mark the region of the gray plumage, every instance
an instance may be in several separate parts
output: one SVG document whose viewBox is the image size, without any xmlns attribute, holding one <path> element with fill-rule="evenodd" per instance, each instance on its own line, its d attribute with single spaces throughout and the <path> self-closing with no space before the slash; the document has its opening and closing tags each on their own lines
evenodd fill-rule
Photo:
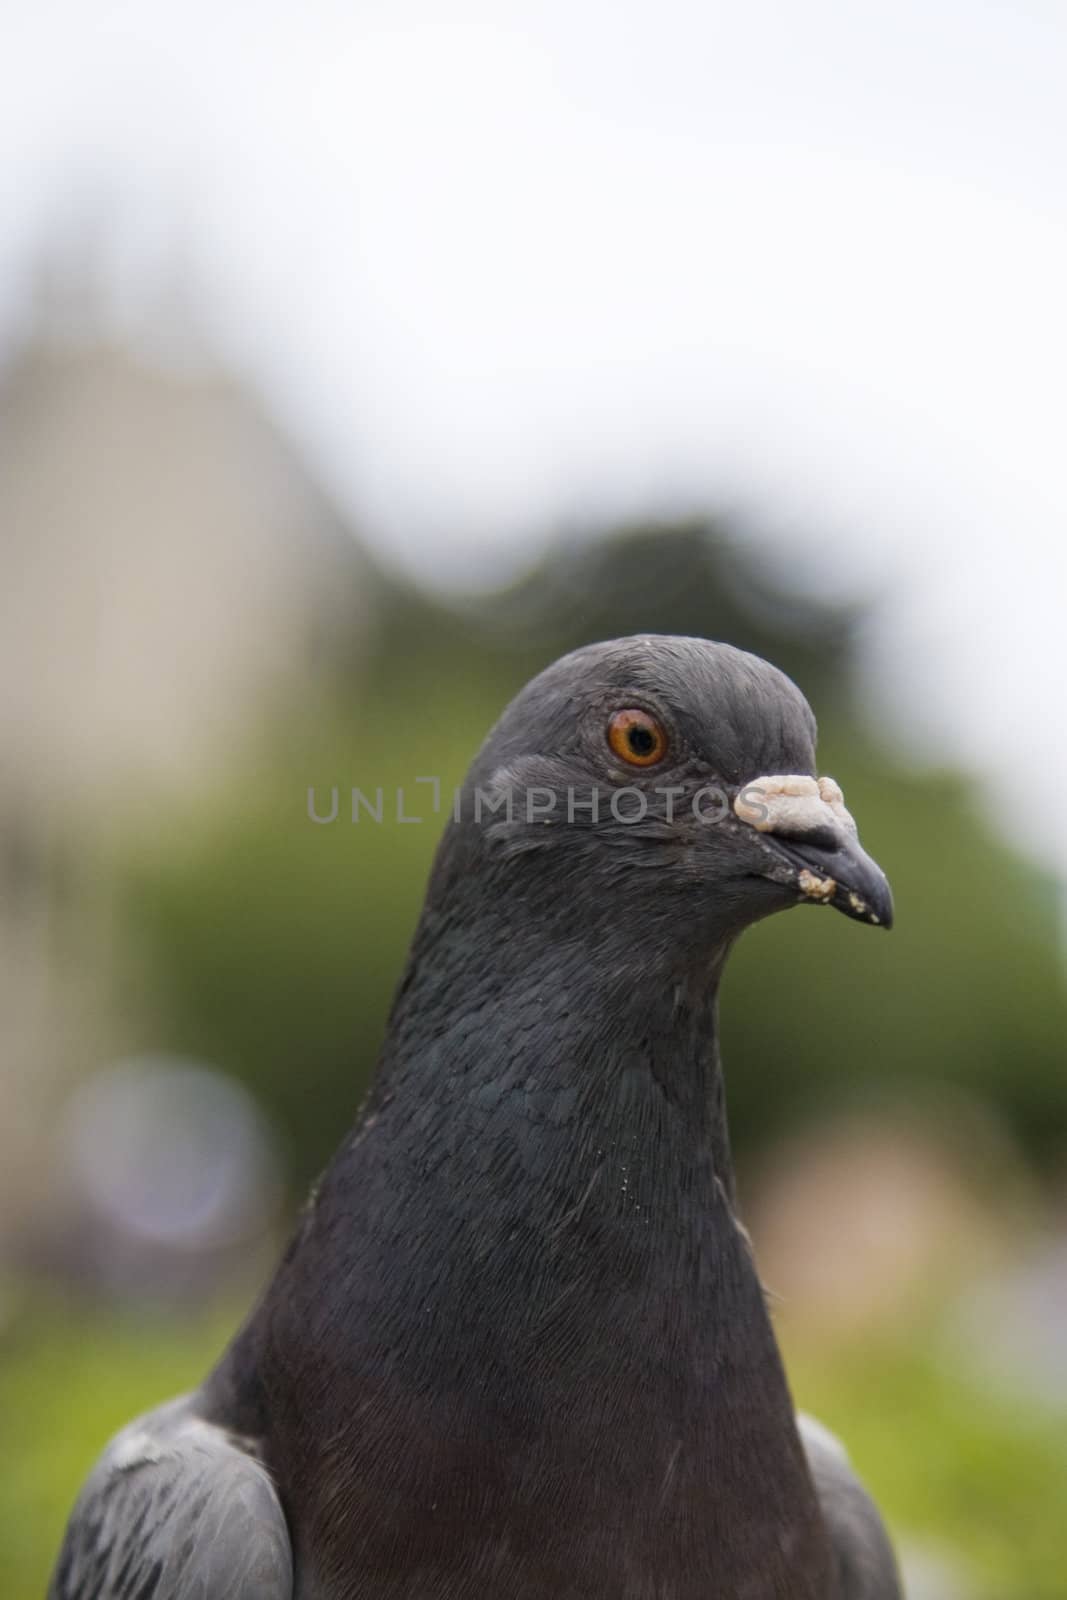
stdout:
<svg viewBox="0 0 1067 1600">
<path fill-rule="evenodd" d="M 129 1424 L 109 1445 L 78 1498 L 48 1600 L 286 1600 L 294 1597 L 290 1538 L 274 1486 L 260 1463 L 222 1430 L 195 1417 L 195 1395 L 171 1402 Z M 798 1427 L 836 1557 L 839 1588 L 836 1600 L 899 1600 L 901 1592 L 893 1552 L 877 1509 L 851 1467 L 843 1445 L 816 1420 L 798 1413 Z"/>
<path fill-rule="evenodd" d="M 245 1443 L 196 1415 L 194 1400 L 188 1397 L 169 1402 L 127 1426 L 111 1441 L 84 1487 L 76 1505 L 49 1592 L 49 1600 L 293 1600 L 293 1574 L 289 1533 L 272 1479 Z"/>
<path fill-rule="evenodd" d="M 893 1551 L 880 1515 L 874 1503 L 851 1466 L 846 1450 L 837 1438 L 814 1418 L 799 1412 L 797 1422 L 823 1516 L 829 1529 L 836 1560 L 841 1600 L 899 1600 L 901 1588 Z"/>
<path fill-rule="evenodd" d="M 740 932 L 757 918 L 812 897 L 863 921 L 890 923 L 886 881 L 814 783 L 814 720 L 797 688 L 763 661 L 708 641 L 645 637 L 590 647 L 553 665 L 512 702 L 473 763 L 459 816 L 446 828 L 367 1107 L 327 1172 L 260 1304 L 199 1392 L 135 1423 L 111 1444 L 74 1508 L 50 1600 L 573 1600 L 898 1600 L 900 1583 L 880 1518 L 834 1439 L 806 1418 L 797 1424 L 749 1247 L 737 1219 L 717 1039 L 717 989 L 727 952 Z M 799 794 L 760 830 L 737 807 L 752 780 L 766 774 L 799 774 Z M 633 762 L 607 731 L 626 707 L 651 720 Z M 593 791 L 604 805 L 545 815 L 543 794 Z M 711 827 L 697 800 L 712 785 L 730 801 Z M 620 787 L 645 797 L 640 817 L 608 805 Z"/>
</svg>

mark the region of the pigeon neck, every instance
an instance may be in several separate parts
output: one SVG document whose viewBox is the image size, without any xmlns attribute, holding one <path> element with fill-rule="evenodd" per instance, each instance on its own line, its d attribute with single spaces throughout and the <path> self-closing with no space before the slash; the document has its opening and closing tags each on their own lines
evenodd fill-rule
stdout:
<svg viewBox="0 0 1067 1600">
<path fill-rule="evenodd" d="M 619 1463 L 619 1515 L 621 1548 L 605 1551 L 605 1593 L 623 1593 L 623 1571 L 639 1571 L 654 1543 L 671 1545 L 655 1561 L 672 1593 L 718 1592 L 825 1600 L 833 1591 L 824 1532 L 795 1425 L 793 1409 L 747 1237 L 736 1220 L 717 1033 L 717 988 L 725 951 L 709 973 L 638 976 L 618 942 L 601 951 L 557 945 L 543 967 L 513 936 L 469 966 L 439 946 L 419 947 L 393 1016 L 380 1084 L 358 1142 L 350 1175 L 362 1204 L 377 1203 L 372 1257 L 383 1265 L 378 1320 L 398 1328 L 412 1303 L 422 1308 L 409 1385 L 424 1382 L 426 1372 L 477 1370 L 480 1406 L 519 1457 L 529 1452 L 524 1479 L 510 1490 L 524 1504 L 544 1493 L 545 1474 L 594 1489 L 609 1460 Z M 544 1536 L 564 1546 L 568 1531 L 550 1518 Z M 765 1588 L 746 1587 L 752 1571 L 769 1572 Z M 674 1535 L 652 1531 L 656 1516 L 668 1518 Z M 425 1020 L 441 1017 L 438 1034 L 427 1038 Z"/>
<path fill-rule="evenodd" d="M 561 1145 L 569 1128 L 583 1138 L 596 1126 L 606 1138 L 646 1140 L 654 1124 L 661 1138 L 702 1156 L 732 1199 L 733 1181 L 718 1038 L 718 988 L 729 947 L 725 945 L 697 970 L 674 965 L 651 971 L 641 939 L 604 929 L 604 937 L 556 942 L 526 940 L 502 927 L 480 943 L 478 959 L 469 960 L 469 942 L 434 937 L 433 928 L 420 930 L 394 1008 L 371 1105 L 379 1109 L 395 1096 L 431 1101 L 443 1096 L 457 1125 L 489 1104 L 495 1092 L 536 1142 L 536 1127 L 545 1124 L 545 1144 Z M 441 1017 L 440 1032 L 428 1042 L 424 1034 L 426 1017 Z M 492 1119 L 481 1137 L 493 1137 Z"/>
<path fill-rule="evenodd" d="M 545 956 L 518 936 L 478 942 L 479 959 L 467 962 L 468 940 L 437 939 L 433 927 L 421 929 L 394 1009 L 379 1074 L 343 1181 L 362 1187 L 377 1151 L 393 1171 L 414 1162 L 406 1204 L 439 1219 L 457 1208 L 479 1217 L 483 1244 L 495 1234 L 494 1261 L 502 1283 L 522 1281 L 525 1250 L 566 1239 L 571 1255 L 563 1276 L 610 1277 L 615 1271 L 632 1272 L 641 1297 L 676 1292 L 679 1246 L 703 1264 L 702 1298 L 718 1273 L 722 1302 L 743 1283 L 746 1309 L 774 1362 L 777 1358 L 747 1240 L 736 1220 L 733 1176 L 718 1039 L 718 988 L 727 948 L 697 971 L 647 972 L 647 951 L 628 952 L 618 935 L 602 946 L 556 942 Z M 438 1224 L 434 1231 L 460 1258 L 469 1253 L 471 1239 Z M 709 1329 L 733 1310 L 708 1298 Z M 428 1038 L 425 1019 L 442 1019 Z"/>
<path fill-rule="evenodd" d="M 828 1547 L 750 1248 L 735 1218 L 716 1029 L 716 979 L 639 980 L 617 951 L 601 966 L 588 948 L 557 946 L 551 965 L 527 959 L 519 941 L 479 944 L 476 962 L 422 931 L 395 1005 L 377 1085 L 359 1126 L 330 1169 L 259 1315 L 230 1358 L 238 1394 L 284 1393 L 283 1351 L 304 1352 L 315 1370 L 291 1419 L 292 1452 L 315 1460 L 315 1440 L 329 1434 L 333 1460 L 345 1463 L 342 1485 L 294 1479 L 287 1489 L 335 1541 L 349 1528 L 406 1528 L 413 1570 L 435 1572 L 435 1586 L 382 1588 L 383 1596 L 458 1593 L 474 1503 L 497 1540 L 500 1593 L 575 1593 L 573 1574 L 586 1573 L 588 1594 L 670 1593 L 684 1600 L 712 1593 L 822 1600 L 835 1593 Z M 349 1506 L 344 1493 L 370 1480 L 383 1501 L 380 1518 L 363 1495 Z M 410 1519 L 410 1504 L 433 1505 L 437 1519 Z M 375 1440 L 391 1441 L 384 1478 Z M 463 1529 L 442 1547 L 437 1529 Z"/>
</svg>

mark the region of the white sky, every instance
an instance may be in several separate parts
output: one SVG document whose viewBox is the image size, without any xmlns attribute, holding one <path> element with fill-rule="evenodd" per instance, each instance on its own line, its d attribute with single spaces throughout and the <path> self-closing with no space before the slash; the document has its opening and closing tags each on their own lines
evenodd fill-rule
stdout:
<svg viewBox="0 0 1067 1600">
<path fill-rule="evenodd" d="M 244 3 L 0 1 L 0 336 L 22 315 L 27 266 L 46 226 L 66 209 L 106 207 L 114 227 L 114 282 L 129 315 L 150 298 L 175 251 L 204 288 L 214 338 L 263 385 L 338 493 L 398 560 L 445 581 L 494 576 L 534 532 L 580 517 L 741 502 L 765 519 L 768 554 L 796 586 L 847 598 L 877 586 L 888 595 L 865 652 L 873 706 L 916 747 L 975 764 L 1003 804 L 1024 784 L 1067 793 L 1063 703 L 1067 686 L 1067 7 L 1060 0 L 791 3 L 604 0 Z M 1067 877 L 1067 809 L 1049 799 L 1020 841 L 1052 843 Z"/>
</svg>

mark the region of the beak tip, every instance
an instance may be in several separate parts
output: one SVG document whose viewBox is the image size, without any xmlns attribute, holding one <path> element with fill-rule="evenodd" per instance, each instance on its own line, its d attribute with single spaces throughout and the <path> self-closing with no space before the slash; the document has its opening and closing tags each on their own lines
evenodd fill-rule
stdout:
<svg viewBox="0 0 1067 1600">
<path fill-rule="evenodd" d="M 816 871 L 806 863 L 797 874 L 796 883 L 801 903 L 829 904 L 854 921 L 888 930 L 893 926 L 894 912 L 892 894 L 884 873 L 854 844 L 848 854 L 841 850 L 820 857 L 821 871 Z M 813 864 L 815 857 L 809 851 L 806 861 Z"/>
<path fill-rule="evenodd" d="M 892 928 L 894 921 L 894 908 L 892 896 L 888 883 L 883 876 L 875 894 L 862 895 L 850 889 L 843 890 L 843 903 L 839 903 L 841 909 L 858 920 L 887 931 Z"/>
</svg>

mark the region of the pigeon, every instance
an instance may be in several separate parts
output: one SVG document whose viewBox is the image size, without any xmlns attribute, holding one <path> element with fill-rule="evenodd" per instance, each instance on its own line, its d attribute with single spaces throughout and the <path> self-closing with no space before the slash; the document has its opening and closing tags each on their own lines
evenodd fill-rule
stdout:
<svg viewBox="0 0 1067 1600">
<path fill-rule="evenodd" d="M 889 927 L 893 906 L 885 876 L 861 847 L 838 785 L 815 770 L 815 719 L 796 685 L 767 662 L 723 643 L 653 634 L 584 646 L 541 672 L 510 703 L 472 764 L 440 844 L 368 1100 L 300 1217 L 287 1251 L 255 1309 L 199 1389 L 131 1423 L 108 1447 L 76 1502 L 52 1579 L 49 1600 L 802 1600 L 899 1600 L 899 1579 L 882 1519 L 832 1434 L 794 1409 L 734 1187 L 718 1041 L 717 996 L 727 954 L 747 925 L 794 904 L 831 905 L 858 922 Z"/>
</svg>

